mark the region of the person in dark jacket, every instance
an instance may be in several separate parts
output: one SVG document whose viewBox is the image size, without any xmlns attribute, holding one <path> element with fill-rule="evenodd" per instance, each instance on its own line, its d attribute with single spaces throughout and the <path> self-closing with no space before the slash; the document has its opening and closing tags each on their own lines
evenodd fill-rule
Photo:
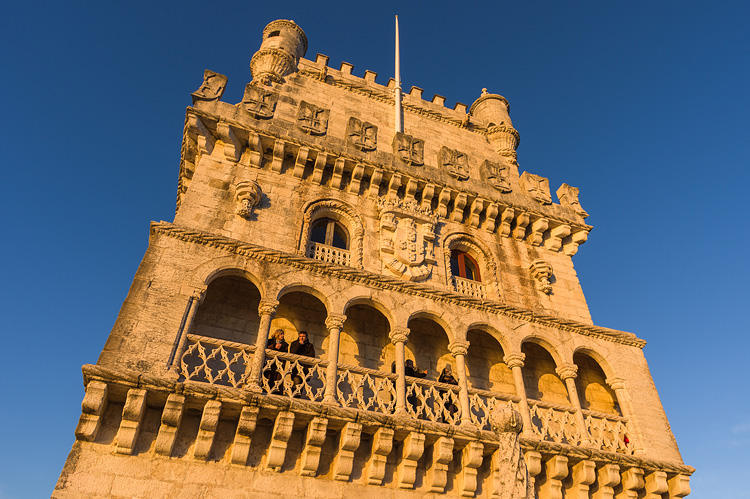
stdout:
<svg viewBox="0 0 750 499">
<path fill-rule="evenodd" d="M 282 393 L 282 374 L 278 370 L 277 363 L 278 362 L 275 358 L 274 361 L 264 374 L 269 379 L 269 384 L 270 392 L 274 394 L 278 394 Z M 268 340 L 266 348 L 278 352 L 287 352 L 289 348 L 288 344 L 284 339 L 284 333 L 283 329 L 277 329 Z M 282 366 L 284 366 L 285 362 L 281 361 Z"/>
<path fill-rule="evenodd" d="M 292 343 L 289 348 L 289 353 L 295 354 L 300 356 L 315 357 L 315 351 L 314 346 L 308 341 L 308 335 L 306 331 L 299 331 L 297 340 Z M 295 384 L 295 392 L 294 396 L 299 396 L 300 386 L 303 382 L 303 377 L 307 378 L 310 367 L 303 367 L 301 370 L 296 368 L 293 369 L 292 374 L 292 378 Z"/>
<path fill-rule="evenodd" d="M 443 397 L 445 410 L 450 414 L 450 418 L 452 421 L 457 410 L 455 403 L 455 393 L 451 390 L 439 390 Z M 438 381 L 445 384 L 458 385 L 458 382 L 452 374 L 452 368 L 450 364 L 447 364 L 441 372 Z M 444 423 L 450 423 L 451 421 L 443 415 L 442 418 Z"/>
<path fill-rule="evenodd" d="M 410 358 L 405 361 L 405 375 L 418 378 L 424 378 L 427 374 L 427 370 L 420 370 L 414 363 Z M 419 400 L 416 394 L 413 392 L 407 396 L 407 401 L 411 407 L 413 412 L 419 417 L 418 410 Z M 409 393 L 408 388 L 407 389 L 407 393 Z"/>
</svg>

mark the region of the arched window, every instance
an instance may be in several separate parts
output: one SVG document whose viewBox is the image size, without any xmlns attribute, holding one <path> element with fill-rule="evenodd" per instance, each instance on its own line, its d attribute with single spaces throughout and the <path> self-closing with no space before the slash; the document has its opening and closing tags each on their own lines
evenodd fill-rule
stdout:
<svg viewBox="0 0 750 499">
<path fill-rule="evenodd" d="M 312 222 L 310 237 L 310 241 L 345 250 L 349 249 L 349 239 L 348 234 L 343 225 L 330 218 L 321 218 Z"/>
<path fill-rule="evenodd" d="M 453 249 L 451 252 L 450 263 L 453 276 L 471 280 L 478 282 L 481 282 L 481 278 L 479 270 L 479 266 L 474 258 L 464 251 Z"/>
</svg>

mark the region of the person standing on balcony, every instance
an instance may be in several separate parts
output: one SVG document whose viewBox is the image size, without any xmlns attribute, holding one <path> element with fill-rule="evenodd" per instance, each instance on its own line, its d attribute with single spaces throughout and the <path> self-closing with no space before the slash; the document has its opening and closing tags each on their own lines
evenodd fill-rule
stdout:
<svg viewBox="0 0 750 499">
<path fill-rule="evenodd" d="M 454 416 L 457 411 L 457 407 L 454 401 L 455 393 L 451 390 L 440 390 L 442 397 L 443 397 L 445 410 L 450 414 L 450 420 L 454 420 Z M 458 382 L 452 374 L 452 368 L 450 364 L 446 364 L 439 377 L 438 381 L 445 384 L 458 385 Z M 450 421 L 443 414 L 442 418 L 444 423 L 450 423 Z"/>
<path fill-rule="evenodd" d="M 315 357 L 315 351 L 314 346 L 308 341 L 308 335 L 306 331 L 299 331 L 297 340 L 292 343 L 289 348 L 289 353 L 302 356 L 311 357 Z M 295 392 L 299 389 L 299 385 L 303 384 L 303 377 L 307 378 L 309 370 L 309 367 L 302 367 L 301 370 L 296 368 L 292 369 L 292 376 L 295 386 Z M 296 397 L 300 393 L 295 393 Z"/>
<path fill-rule="evenodd" d="M 282 385 L 281 381 L 283 376 L 278 370 L 279 365 L 284 369 L 286 362 L 274 358 L 269 369 L 266 373 L 266 375 L 269 380 L 269 392 L 276 394 L 280 394 L 282 391 Z M 289 348 L 288 344 L 284 339 L 284 333 L 283 329 L 277 329 L 268 340 L 266 348 L 278 352 L 287 352 Z"/>
<path fill-rule="evenodd" d="M 420 370 L 414 363 L 410 358 L 405 361 L 405 375 L 418 378 L 424 378 L 427 374 L 427 370 Z M 415 417 L 419 417 L 417 411 L 419 403 L 419 400 L 415 390 L 412 387 L 412 392 L 407 397 L 407 402 L 411 405 L 412 410 L 415 414 Z M 406 393 L 409 393 L 408 389 Z"/>
</svg>

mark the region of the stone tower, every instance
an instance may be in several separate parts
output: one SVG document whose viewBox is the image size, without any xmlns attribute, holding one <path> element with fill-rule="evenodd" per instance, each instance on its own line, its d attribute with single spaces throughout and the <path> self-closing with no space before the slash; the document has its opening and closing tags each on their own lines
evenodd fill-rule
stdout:
<svg viewBox="0 0 750 499">
<path fill-rule="evenodd" d="M 98 363 L 82 367 L 86 392 L 75 441 L 53 497 L 363 497 L 416 498 L 435 493 L 453 497 L 520 498 L 677 498 L 687 496 L 692 469 L 683 463 L 641 350 L 646 343 L 633 334 L 593 325 L 571 258 L 590 233 L 576 188 L 563 183 L 553 203 L 547 178 L 517 170 L 518 133 L 513 127 L 506 98 L 484 91 L 473 104 L 446 108 L 440 95 L 424 101 L 420 87 L 403 96 L 404 133 L 394 131 L 394 80 L 381 86 L 372 71 L 354 77 L 350 63 L 331 69 L 326 56 L 304 59 L 308 44 L 303 30 L 290 20 L 270 22 L 250 63 L 252 78 L 238 104 L 221 101 L 227 77 L 208 70 L 186 113 L 174 222 L 152 222 L 148 248 Z"/>
</svg>

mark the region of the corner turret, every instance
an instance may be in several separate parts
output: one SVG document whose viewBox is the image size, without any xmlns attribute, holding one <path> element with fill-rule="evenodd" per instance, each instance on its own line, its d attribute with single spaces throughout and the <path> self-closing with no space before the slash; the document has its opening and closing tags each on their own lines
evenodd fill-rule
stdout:
<svg viewBox="0 0 750 499">
<path fill-rule="evenodd" d="M 513 127 L 509 114 L 509 103 L 503 96 L 496 94 L 490 94 L 485 87 L 480 97 L 472 104 L 469 112 L 472 117 L 488 126 L 488 138 L 501 156 L 511 157 L 515 160 L 516 156 L 516 152 L 520 139 L 520 135 Z"/>
<path fill-rule="evenodd" d="M 250 63 L 250 67 L 253 81 L 263 84 L 274 82 L 282 83 L 285 77 L 297 71 L 298 60 L 306 54 L 308 44 L 306 36 L 303 30 L 291 20 L 275 20 L 268 24 L 263 31 L 263 40 L 260 48 L 253 56 Z"/>
</svg>

